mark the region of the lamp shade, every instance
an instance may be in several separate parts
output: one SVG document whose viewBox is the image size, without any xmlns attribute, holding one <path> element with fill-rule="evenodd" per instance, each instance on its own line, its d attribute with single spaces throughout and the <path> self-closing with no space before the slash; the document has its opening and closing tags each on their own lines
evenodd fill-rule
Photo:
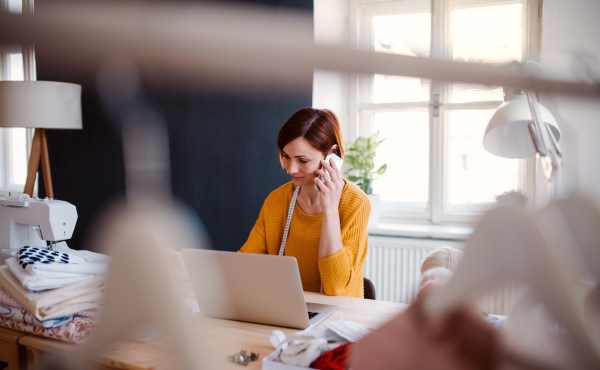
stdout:
<svg viewBox="0 0 600 370">
<path fill-rule="evenodd" d="M 81 98 L 81 86 L 69 83 L 42 81 L 0 81 L 0 127 L 19 127 L 53 129 L 82 129 Z"/>
<path fill-rule="evenodd" d="M 527 99 L 524 95 L 517 95 L 516 97 L 500 105 L 494 113 L 489 122 L 484 133 L 483 144 L 484 148 L 489 152 L 497 156 L 508 158 L 526 158 L 536 155 L 536 149 L 528 127 L 529 123 L 533 121 L 529 105 Z M 543 122 L 548 125 L 556 141 L 560 141 L 561 133 L 556 120 L 547 108 L 538 103 L 540 110 Z"/>
</svg>

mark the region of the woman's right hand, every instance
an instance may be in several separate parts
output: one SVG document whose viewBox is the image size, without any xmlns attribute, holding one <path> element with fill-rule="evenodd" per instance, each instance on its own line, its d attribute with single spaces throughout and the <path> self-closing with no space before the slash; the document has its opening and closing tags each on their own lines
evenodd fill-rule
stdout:
<svg viewBox="0 0 600 370">
<path fill-rule="evenodd" d="M 339 214 L 339 205 L 343 189 L 345 184 L 340 170 L 336 166 L 335 162 L 331 159 L 329 163 L 323 160 L 320 161 L 324 168 L 314 171 L 326 181 L 326 184 L 317 177 L 315 177 L 314 181 L 320 190 L 320 204 L 324 217 L 333 214 Z M 325 172 L 326 169 L 329 173 Z"/>
</svg>

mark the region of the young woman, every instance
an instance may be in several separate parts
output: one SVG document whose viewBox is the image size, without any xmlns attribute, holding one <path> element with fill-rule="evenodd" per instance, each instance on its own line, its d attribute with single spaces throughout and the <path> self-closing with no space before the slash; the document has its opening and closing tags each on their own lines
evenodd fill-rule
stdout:
<svg viewBox="0 0 600 370">
<path fill-rule="evenodd" d="M 363 298 L 363 266 L 367 251 L 367 225 L 371 207 L 368 197 L 355 185 L 343 179 L 341 171 L 332 160 L 328 164 L 324 160 L 327 155 L 333 153 L 343 158 L 344 152 L 344 143 L 339 122 L 334 113 L 325 109 L 304 108 L 290 117 L 280 130 L 277 142 L 281 163 L 293 180 L 273 191 L 266 199 L 248 239 L 239 252 L 277 255 L 280 251 L 288 216 L 288 210 L 296 192 L 297 196 L 284 248 L 284 255 L 296 257 L 298 263 L 304 291 L 320 292 L 330 295 L 341 295 Z M 319 175 L 326 181 L 318 180 Z"/>
</svg>

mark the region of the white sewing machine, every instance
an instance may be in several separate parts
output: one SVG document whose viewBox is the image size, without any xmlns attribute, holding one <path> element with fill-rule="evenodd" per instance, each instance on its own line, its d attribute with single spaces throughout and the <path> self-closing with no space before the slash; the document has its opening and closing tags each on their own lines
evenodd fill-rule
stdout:
<svg viewBox="0 0 600 370">
<path fill-rule="evenodd" d="M 26 194 L 0 198 L 0 249 L 16 249 L 26 246 L 46 248 L 49 240 L 51 248 L 56 242 L 71 239 L 78 216 L 76 207 L 66 201 L 47 199 L 31 198 Z"/>
</svg>

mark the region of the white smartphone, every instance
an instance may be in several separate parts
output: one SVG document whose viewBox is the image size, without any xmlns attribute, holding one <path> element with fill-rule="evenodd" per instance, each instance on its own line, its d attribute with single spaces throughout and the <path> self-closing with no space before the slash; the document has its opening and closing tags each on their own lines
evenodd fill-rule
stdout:
<svg viewBox="0 0 600 370">
<path fill-rule="evenodd" d="M 333 159 L 337 169 L 341 171 L 343 163 L 343 162 L 342 158 L 341 158 L 335 154 L 328 154 L 324 160 L 329 164 L 330 164 L 330 160 Z M 319 185 L 315 184 L 315 189 L 319 191 L 320 191 Z M 325 180 L 320 176 L 319 175 L 319 179 L 325 184 Z M 325 169 L 324 168 L 325 173 L 329 176 L 329 172 Z M 320 168 L 323 169 L 323 166 Z"/>
</svg>

